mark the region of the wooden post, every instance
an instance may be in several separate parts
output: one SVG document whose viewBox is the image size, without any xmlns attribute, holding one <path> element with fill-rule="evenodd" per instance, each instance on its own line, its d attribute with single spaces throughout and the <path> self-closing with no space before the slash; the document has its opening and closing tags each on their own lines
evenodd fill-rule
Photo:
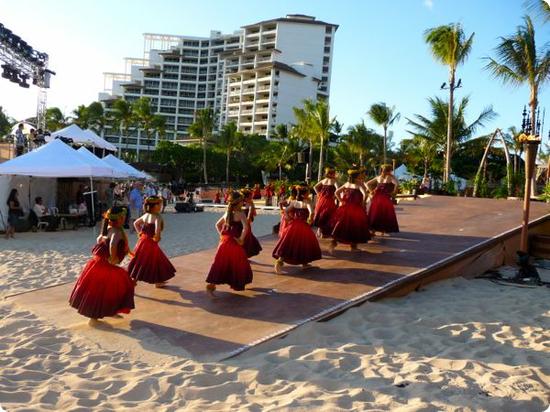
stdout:
<svg viewBox="0 0 550 412">
<path fill-rule="evenodd" d="M 520 245 L 520 251 L 528 254 L 528 231 L 529 217 L 530 203 L 532 179 L 538 145 L 539 145 L 540 141 L 529 141 L 524 143 L 524 147 L 526 154 L 525 184 L 523 208 L 523 218 Z"/>
</svg>

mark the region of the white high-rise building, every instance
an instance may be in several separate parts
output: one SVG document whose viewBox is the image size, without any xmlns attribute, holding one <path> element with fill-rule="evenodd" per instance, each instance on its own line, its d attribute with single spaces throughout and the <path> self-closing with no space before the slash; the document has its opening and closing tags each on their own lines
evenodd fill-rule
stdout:
<svg viewBox="0 0 550 412">
<path fill-rule="evenodd" d="M 329 98 L 332 56 L 335 32 L 339 26 L 317 20 L 313 17 L 302 15 L 288 15 L 283 17 L 248 25 L 233 34 L 223 34 L 212 30 L 209 38 L 152 34 L 144 34 L 145 41 L 143 58 L 126 58 L 126 73 L 105 73 L 105 91 L 98 96 L 107 106 L 119 96 L 130 102 L 142 97 L 149 97 L 155 111 L 166 118 L 166 130 L 164 138 L 170 140 L 185 140 L 188 136 L 187 129 L 193 121 L 196 111 L 205 107 L 212 107 L 216 115 L 218 128 L 233 120 L 244 133 L 256 133 L 269 137 L 276 124 L 291 124 L 294 120 L 292 107 L 301 106 L 303 99 Z M 118 131 L 107 129 L 105 137 L 122 148 L 140 151 L 154 147 L 159 137 L 147 144 L 145 134 L 136 130 L 130 131 L 128 139 L 121 140 Z"/>
</svg>

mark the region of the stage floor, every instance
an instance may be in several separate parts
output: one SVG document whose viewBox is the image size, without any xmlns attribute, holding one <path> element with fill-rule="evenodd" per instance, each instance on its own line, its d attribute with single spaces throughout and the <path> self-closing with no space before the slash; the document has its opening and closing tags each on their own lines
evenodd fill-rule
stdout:
<svg viewBox="0 0 550 412">
<path fill-rule="evenodd" d="M 518 226 L 521 221 L 521 201 L 434 196 L 400 203 L 397 208 L 401 232 L 390 237 L 377 238 L 377 242 L 359 246 L 362 252 L 351 252 L 347 246 L 338 246 L 333 256 L 324 255 L 322 260 L 314 263 L 314 267 L 304 270 L 298 267 L 285 266 L 281 275 L 274 275 L 271 253 L 277 238 L 270 236 L 261 239 L 263 252 L 252 260 L 254 281 L 245 292 L 235 292 L 224 285 L 218 287 L 216 299 L 205 294 L 205 278 L 215 253 L 214 249 L 181 256 L 171 259 L 177 270 L 176 276 L 164 290 L 141 282 L 136 289 L 136 309 L 122 318 L 105 318 L 99 328 L 88 328 L 87 321 L 68 305 L 67 300 L 73 285 L 67 284 L 29 292 L 8 298 L 15 304 L 58 326 L 91 340 L 107 350 L 129 350 L 145 360 L 158 359 L 168 355 L 182 355 L 204 360 L 219 360 L 280 334 L 330 311 L 356 297 L 417 272 L 446 258 Z M 531 205 L 531 220 L 550 213 L 548 205 L 536 202 Z M 323 251 L 327 251 L 328 241 L 322 240 L 321 244 Z M 201 235 L 186 233 L 181 239 Z"/>
</svg>

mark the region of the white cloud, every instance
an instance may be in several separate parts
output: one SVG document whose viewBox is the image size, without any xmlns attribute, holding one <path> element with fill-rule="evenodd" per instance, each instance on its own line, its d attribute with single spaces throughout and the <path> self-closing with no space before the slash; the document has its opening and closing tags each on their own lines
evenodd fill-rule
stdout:
<svg viewBox="0 0 550 412">
<path fill-rule="evenodd" d="M 431 10 L 432 9 L 434 4 L 433 1 L 434 0 L 424 0 L 423 2 L 424 6 Z"/>
</svg>

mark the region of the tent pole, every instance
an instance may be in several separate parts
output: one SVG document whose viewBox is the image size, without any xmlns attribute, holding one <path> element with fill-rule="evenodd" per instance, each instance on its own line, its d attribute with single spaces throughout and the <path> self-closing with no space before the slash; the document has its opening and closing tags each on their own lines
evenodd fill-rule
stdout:
<svg viewBox="0 0 550 412">
<path fill-rule="evenodd" d="M 90 193 L 91 199 L 91 204 L 93 221 L 94 225 L 93 226 L 93 232 L 95 238 L 95 232 L 96 228 L 95 221 L 95 208 L 93 180 L 92 176 L 90 176 L 90 189 L 91 195 Z"/>
<path fill-rule="evenodd" d="M 32 209 L 31 204 L 31 192 L 32 176 L 29 176 L 29 183 L 28 196 L 29 212 Z"/>
</svg>

